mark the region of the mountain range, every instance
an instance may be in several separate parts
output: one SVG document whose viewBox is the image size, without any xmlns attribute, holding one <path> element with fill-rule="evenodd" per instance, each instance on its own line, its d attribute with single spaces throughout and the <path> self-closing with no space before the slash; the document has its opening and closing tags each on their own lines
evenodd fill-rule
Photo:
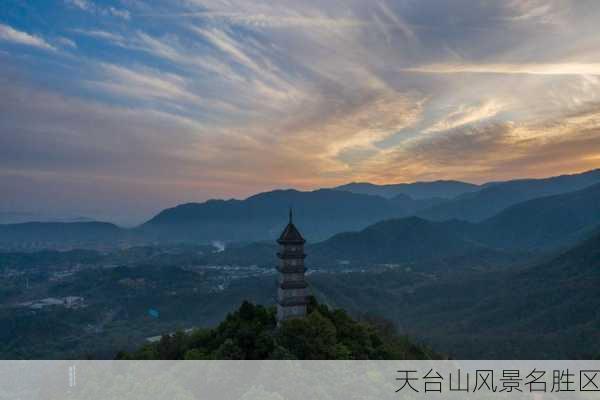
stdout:
<svg viewBox="0 0 600 400">
<path fill-rule="evenodd" d="M 525 179 L 502 182 L 489 183 L 482 186 L 481 190 L 462 194 L 449 201 L 418 212 L 421 217 L 434 220 L 459 219 L 469 221 L 481 221 L 494 215 L 506 208 L 521 202 L 540 197 L 560 194 L 578 190 L 600 182 L 600 168 L 579 174 L 560 176 L 542 179 Z"/>
<path fill-rule="evenodd" d="M 600 170 L 593 170 L 586 173 L 548 178 L 489 183 L 480 187 L 453 181 L 377 186 L 372 184 L 368 187 L 384 189 L 385 193 L 357 193 L 338 188 L 304 192 L 293 190 L 280 190 L 258 194 L 245 200 L 213 200 L 203 203 L 191 203 L 164 210 L 139 228 L 143 233 L 159 240 L 202 240 L 245 241 L 268 240 L 276 238 L 285 221 L 287 208 L 293 206 L 295 214 L 307 239 L 313 242 L 326 239 L 337 233 L 363 229 L 372 224 L 383 220 L 415 215 L 428 220 L 442 221 L 455 219 L 478 222 L 488 219 L 506 208 L 531 199 L 576 191 L 600 182 Z M 391 193 L 390 187 L 397 191 Z"/>
<path fill-rule="evenodd" d="M 534 252 L 558 251 L 589 237 L 600 224 L 600 183 L 584 189 L 559 195 L 542 197 L 511 206 L 493 217 L 477 223 L 458 220 L 432 221 L 415 216 L 383 220 L 359 231 L 339 233 L 324 241 L 307 245 L 308 265 L 315 266 L 357 264 L 394 264 L 417 263 L 438 266 L 442 260 L 452 260 L 451 265 L 482 265 L 514 262 L 515 257 Z M 244 263 L 268 265 L 272 263 L 276 245 L 270 242 L 231 247 L 217 254 L 207 255 L 207 263 L 240 264 Z"/>
<path fill-rule="evenodd" d="M 303 192 L 295 190 L 279 190 L 258 194 L 243 200 L 213 200 L 202 203 L 189 203 L 165 210 L 141 226 L 139 231 L 158 240 L 206 240 L 241 241 L 276 238 L 286 221 L 288 208 L 293 206 L 296 219 L 301 222 L 306 235 L 314 240 L 326 238 L 337 232 L 356 229 L 389 217 L 406 215 L 419 209 L 418 203 L 409 198 L 390 200 L 377 196 L 364 195 L 326 189 L 321 189 L 310 192 Z"/>
<path fill-rule="evenodd" d="M 31 248 L 60 247 L 92 247 L 98 244 L 115 246 L 145 243 L 185 242 L 206 243 L 216 240 L 226 242 L 252 242 L 275 239 L 286 222 L 288 208 L 293 206 L 294 216 L 306 238 L 313 243 L 331 238 L 339 233 L 360 231 L 381 221 L 415 216 L 428 221 L 448 222 L 444 224 L 415 225 L 425 237 L 432 238 L 427 244 L 441 250 L 448 242 L 459 248 L 468 247 L 478 251 L 488 247 L 503 249 L 525 249 L 557 245 L 560 241 L 570 239 L 571 243 L 583 234 L 589 221 L 597 221 L 598 187 L 592 185 L 600 183 L 600 169 L 579 174 L 540 179 L 530 179 L 488 183 L 480 186 L 454 181 L 423 182 L 393 185 L 351 184 L 331 189 L 321 189 L 313 191 L 279 190 L 257 194 L 244 200 L 211 200 L 201 203 L 188 203 L 164 210 L 144 224 L 132 229 L 125 229 L 109 223 L 93 222 L 59 223 L 29 223 L 0 225 L 0 246 L 4 248 L 19 247 Z M 397 240 L 406 240 L 416 251 L 420 242 L 400 235 Z M 354 240 L 356 234 L 346 234 L 346 240 Z M 429 230 L 430 236 L 425 235 L 425 229 Z"/>
</svg>

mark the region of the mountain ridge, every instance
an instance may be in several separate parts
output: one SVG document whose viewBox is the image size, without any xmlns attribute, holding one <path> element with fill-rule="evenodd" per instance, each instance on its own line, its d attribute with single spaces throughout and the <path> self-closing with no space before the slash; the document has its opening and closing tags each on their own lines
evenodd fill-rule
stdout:
<svg viewBox="0 0 600 400">
<path fill-rule="evenodd" d="M 226 242 L 242 242 L 275 239 L 286 220 L 287 210 L 292 205 L 297 219 L 302 222 L 304 235 L 312 242 L 322 241 L 338 233 L 359 230 L 380 221 L 414 215 L 428 220 L 439 221 L 458 219 L 473 222 L 482 222 L 514 205 L 537 198 L 580 190 L 588 186 L 600 183 L 600 168 L 582 173 L 541 179 L 494 182 L 482 185 L 482 190 L 462 194 L 453 199 L 434 197 L 415 199 L 404 193 L 399 193 L 387 198 L 378 195 L 354 193 L 336 189 L 319 189 L 312 191 L 300 191 L 293 189 L 283 189 L 255 194 L 244 200 L 210 200 L 200 203 L 185 203 L 163 210 L 144 223 L 134 228 L 122 228 L 110 223 L 114 242 L 158 243 L 185 242 L 205 243 L 215 240 Z M 97 240 L 109 240 L 105 225 L 94 225 L 94 221 L 85 225 L 65 225 L 45 223 L 36 226 L 41 232 L 33 232 L 32 225 L 12 224 L 0 225 L 0 246 L 19 246 L 24 242 L 56 243 L 60 237 L 76 244 L 80 242 L 75 234 L 64 233 L 84 227 L 98 227 Z M 85 231 L 84 235 L 94 240 L 93 234 Z M 457 181 L 435 181 L 444 183 Z"/>
<path fill-rule="evenodd" d="M 558 251 L 586 238 L 600 226 L 600 183 L 578 191 L 538 198 L 517 204 L 486 220 L 476 223 L 455 219 L 440 221 L 431 221 L 415 216 L 387 219 L 355 231 L 338 233 L 323 241 L 308 244 L 307 250 L 309 265 L 325 265 L 407 263 L 441 265 L 453 263 L 439 261 L 452 259 L 455 264 L 481 263 L 485 265 L 491 263 L 504 264 L 508 261 L 513 261 L 517 255 Z M 209 259 L 237 263 L 247 259 L 257 264 L 267 264 L 275 250 L 275 244 L 257 243 L 227 250 Z"/>
<path fill-rule="evenodd" d="M 410 214 L 419 207 L 419 202 L 411 199 L 397 199 L 391 201 L 382 197 L 324 189 L 305 192 L 290 189 L 260 193 L 243 200 L 213 201 L 201 203 L 191 203 L 164 210 L 137 229 L 143 232 L 160 237 L 169 236 L 179 238 L 193 238 L 218 239 L 228 241 L 243 241 L 251 238 L 264 239 L 274 239 L 287 218 L 287 208 L 293 207 L 295 216 L 304 221 L 304 233 L 311 238 L 325 238 L 337 232 L 342 226 L 346 231 L 360 228 L 382 219 Z"/>
<path fill-rule="evenodd" d="M 535 198 L 576 191 L 600 182 L 600 169 L 594 169 L 583 173 L 558 176 L 540 179 L 523 179 L 485 184 L 482 189 L 476 192 L 466 193 L 445 203 L 417 212 L 417 215 L 427 219 L 440 220 L 456 218 L 474 222 L 481 221 L 494 215 L 512 205 Z"/>
<path fill-rule="evenodd" d="M 478 190 L 480 185 L 454 180 L 437 180 L 433 181 L 419 181 L 410 183 L 384 184 L 379 185 L 368 182 L 353 182 L 335 187 L 333 189 L 356 193 L 378 195 L 383 197 L 390 198 L 401 194 L 409 196 L 416 200 L 431 198 L 452 198 L 467 192 Z"/>
</svg>

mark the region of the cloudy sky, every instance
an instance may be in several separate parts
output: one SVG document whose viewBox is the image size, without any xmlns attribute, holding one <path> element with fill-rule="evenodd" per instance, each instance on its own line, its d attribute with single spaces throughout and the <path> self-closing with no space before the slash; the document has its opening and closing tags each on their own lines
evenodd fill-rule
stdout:
<svg viewBox="0 0 600 400">
<path fill-rule="evenodd" d="M 452 0 L 59 0 L 37 1 L 3 0 L 0 10 L 0 211 L 31 211 L 78 214 L 128 223 L 142 220 L 163 207 L 189 201 L 246 196 L 274 188 L 312 189 L 354 181 L 385 183 L 451 178 L 477 182 L 522 177 L 538 177 L 600 168 L 600 42 L 597 36 L 600 6 L 598 0 Z"/>
</svg>

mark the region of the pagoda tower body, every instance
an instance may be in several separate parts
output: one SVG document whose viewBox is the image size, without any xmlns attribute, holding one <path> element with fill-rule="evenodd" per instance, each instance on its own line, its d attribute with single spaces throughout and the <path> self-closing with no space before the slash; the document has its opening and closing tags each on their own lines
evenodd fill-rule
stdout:
<svg viewBox="0 0 600 400">
<path fill-rule="evenodd" d="M 306 269 L 304 265 L 305 254 L 304 249 L 305 240 L 293 223 L 292 218 L 292 212 L 290 209 L 289 220 L 288 224 L 277 241 L 280 247 L 280 249 L 277 255 L 280 260 L 278 268 L 279 274 L 277 302 L 277 317 L 278 323 L 293 318 L 300 318 L 305 316 L 307 311 L 308 297 L 308 291 L 305 276 Z"/>
</svg>

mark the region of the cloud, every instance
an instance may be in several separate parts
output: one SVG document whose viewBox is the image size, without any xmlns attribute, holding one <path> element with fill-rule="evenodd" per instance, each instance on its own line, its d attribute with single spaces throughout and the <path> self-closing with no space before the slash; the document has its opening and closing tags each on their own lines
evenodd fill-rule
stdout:
<svg viewBox="0 0 600 400">
<path fill-rule="evenodd" d="M 57 49 L 48 43 L 43 38 L 29 34 L 25 32 L 19 31 L 7 25 L 0 24 L 0 40 L 6 41 L 23 45 L 34 47 L 45 50 L 55 51 Z"/>
<path fill-rule="evenodd" d="M 497 115 L 506 106 L 498 100 L 492 99 L 473 105 L 461 104 L 455 109 L 431 126 L 422 131 L 424 133 L 439 132 L 449 130 L 464 125 L 486 120 Z"/>
<path fill-rule="evenodd" d="M 534 22 L 544 24 L 562 24 L 564 20 L 562 15 L 565 10 L 565 3 L 553 0 L 511 0 L 508 4 L 511 9 L 512 7 L 513 14 L 507 18 L 508 20 L 527 23 Z"/>
<path fill-rule="evenodd" d="M 94 3 L 88 0 L 65 0 L 65 3 L 69 5 L 80 9 L 86 11 L 91 11 L 95 9 L 95 7 Z"/>
<path fill-rule="evenodd" d="M 65 3 L 80 10 L 91 13 L 97 13 L 101 15 L 107 16 L 111 16 L 127 20 L 131 20 L 131 14 L 128 10 L 124 9 L 119 9 L 112 6 L 106 8 L 99 6 L 90 0 L 65 0 Z"/>
<path fill-rule="evenodd" d="M 108 12 L 112 15 L 126 20 L 130 20 L 131 16 L 130 12 L 128 10 L 122 9 L 117 9 L 114 7 L 108 7 Z"/>
<path fill-rule="evenodd" d="M 236 38 L 230 33 L 223 29 L 214 28 L 210 29 L 205 29 L 194 26 L 189 28 L 203 38 L 229 60 L 249 70 L 251 74 L 246 76 L 252 80 L 253 87 L 262 96 L 268 98 L 273 101 L 285 101 L 296 96 L 303 95 L 297 91 L 293 84 L 286 79 L 285 74 L 276 64 L 270 60 L 272 54 L 257 43 L 249 41 L 245 42 Z"/>
<path fill-rule="evenodd" d="M 61 44 L 62 46 L 71 48 L 72 49 L 76 49 L 77 47 L 77 46 L 76 42 L 68 38 L 64 37 L 61 37 L 57 39 L 57 42 Z"/>
<path fill-rule="evenodd" d="M 343 18 L 333 18 L 322 16 L 290 16 L 259 14 L 249 14 L 237 12 L 226 12 L 203 11 L 199 12 L 188 12 L 169 14 L 144 14 L 139 16 L 141 17 L 165 19 L 176 18 L 203 19 L 211 21 L 219 21 L 235 25 L 243 25 L 254 28 L 280 29 L 281 28 L 341 29 L 350 28 L 359 28 L 368 26 L 369 24 L 359 19 Z"/>
<path fill-rule="evenodd" d="M 102 79 L 85 83 L 90 87 L 110 93 L 118 97 L 126 97 L 144 102 L 156 100 L 165 101 L 180 109 L 184 106 L 193 107 L 202 106 L 206 108 L 218 108 L 223 105 L 217 102 L 213 103 L 187 89 L 189 84 L 184 77 L 171 73 L 167 73 L 145 67 L 130 68 L 119 65 L 109 64 L 103 64 L 99 66 L 102 74 Z"/>
<path fill-rule="evenodd" d="M 516 176 L 522 177 L 531 176 L 548 176 L 559 171 L 581 171 L 597 168 L 597 156 L 600 152 L 600 105 L 590 104 L 571 114 L 566 114 L 552 118 L 519 122 L 503 121 L 489 122 L 481 124 L 463 126 L 428 136 L 418 137 L 407 141 L 398 147 L 381 154 L 379 158 L 364 166 L 361 175 L 367 179 L 384 181 L 456 178 L 482 182 L 489 181 L 492 175 L 497 179 L 511 179 Z"/>
<path fill-rule="evenodd" d="M 406 128 L 414 125 L 421 117 L 422 103 L 410 95 L 388 91 L 389 92 L 374 92 L 354 104 L 350 102 L 334 110 L 327 108 L 322 109 L 320 114 L 317 114 L 312 122 L 300 121 L 305 126 L 293 128 L 289 138 L 290 145 L 302 149 L 312 156 L 312 162 L 328 174 L 351 173 L 360 163 L 349 162 L 346 158 L 350 154 L 361 154 L 363 160 L 368 157 L 377 157 L 380 152 L 377 143 Z"/>
<path fill-rule="evenodd" d="M 102 40 L 104 40 L 119 46 L 125 46 L 127 41 L 125 37 L 117 33 L 100 30 L 88 29 L 72 29 L 73 32 L 86 36 Z"/>
<path fill-rule="evenodd" d="M 451 74 L 464 73 L 487 74 L 514 74 L 537 75 L 600 75 L 600 63 L 572 63 L 534 63 L 512 64 L 503 63 L 493 64 L 434 64 L 408 68 L 404 68 L 402 71 L 433 74 Z"/>
<path fill-rule="evenodd" d="M 262 73 L 260 66 L 239 47 L 234 39 L 223 30 L 219 29 L 212 29 L 208 30 L 196 27 L 191 27 L 192 30 L 203 37 L 216 48 L 226 55 L 230 57 L 241 65 L 248 68 L 256 73 Z"/>
</svg>

